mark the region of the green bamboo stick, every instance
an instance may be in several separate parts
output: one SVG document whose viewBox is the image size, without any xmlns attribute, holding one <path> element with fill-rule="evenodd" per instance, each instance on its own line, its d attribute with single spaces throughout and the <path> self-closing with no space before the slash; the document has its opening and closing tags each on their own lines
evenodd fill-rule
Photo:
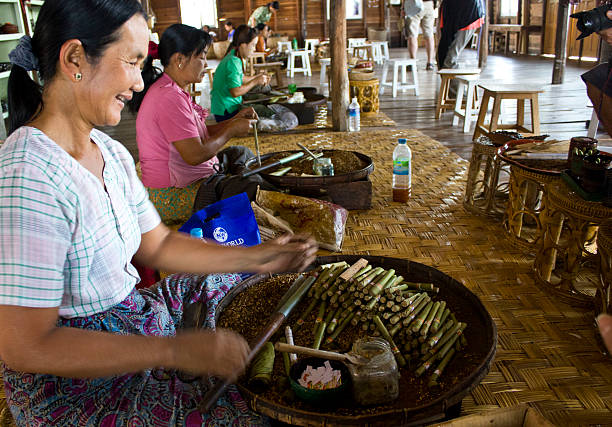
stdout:
<svg viewBox="0 0 612 427">
<path fill-rule="evenodd" d="M 441 375 L 448 364 L 454 355 L 455 353 L 455 349 L 451 349 L 440 362 L 436 369 L 433 372 L 429 379 L 428 386 L 431 387 L 437 385 L 438 380 Z"/>
<path fill-rule="evenodd" d="M 375 282 L 371 286 L 368 291 L 371 296 L 374 297 L 378 296 L 395 273 L 395 269 L 390 269 L 383 275 L 381 279 Z"/>
<path fill-rule="evenodd" d="M 441 320 L 442 322 L 442 316 L 446 308 L 446 301 L 440 301 L 438 309 L 433 317 L 430 329 L 432 333 L 436 333 L 441 325 L 442 325 Z"/>
<path fill-rule="evenodd" d="M 425 338 L 428 334 L 434 318 L 435 317 L 437 312 L 440 311 L 440 302 L 435 302 L 431 310 L 427 316 L 422 326 L 419 331 L 419 332 L 424 343 Z"/>
<path fill-rule="evenodd" d="M 327 327 L 327 334 L 329 334 L 333 333 L 334 329 L 335 329 L 339 319 L 342 309 L 341 307 L 338 307 L 333 313 L 329 322 L 327 322 L 328 326 Z"/>
<path fill-rule="evenodd" d="M 338 336 L 346 327 L 351 321 L 354 315 L 354 313 L 350 313 L 345 319 L 343 319 L 337 328 L 331 336 L 327 338 L 326 343 L 328 344 L 334 341 Z"/>
<path fill-rule="evenodd" d="M 323 321 L 323 317 L 324 317 L 327 305 L 327 301 L 322 301 L 319 307 L 316 319 L 314 325 L 313 333 L 317 334 L 316 333 L 318 330 L 319 324 Z"/>
<path fill-rule="evenodd" d="M 449 320 L 445 322 L 441 328 L 439 328 L 437 332 L 433 335 L 430 338 L 425 344 L 427 345 L 428 349 L 431 348 L 436 345 L 443 336 L 446 331 L 454 326 L 454 322 L 453 321 L 449 319 Z"/>
<path fill-rule="evenodd" d="M 384 339 L 385 338 L 389 343 L 392 351 L 395 356 L 399 366 L 402 367 L 406 365 L 406 362 L 403 356 L 393 340 L 387 329 L 384 325 L 382 321 L 378 316 L 374 315 L 373 318 L 374 323 L 378 329 Z"/>
<path fill-rule="evenodd" d="M 412 328 L 411 328 L 414 333 L 418 333 L 420 330 L 425 321 L 428 316 L 434 305 L 433 301 L 429 301 L 425 307 L 424 308 L 414 320 L 412 324 Z"/>
<path fill-rule="evenodd" d="M 410 307 L 406 310 L 404 312 L 408 311 L 409 314 L 406 317 L 402 322 L 405 327 L 408 327 L 412 322 L 427 305 L 431 300 L 429 296 L 425 294 L 425 298 L 423 298 L 419 304 L 413 305 L 414 309 L 410 310 Z"/>
<path fill-rule="evenodd" d="M 305 321 L 305 320 L 308 316 L 314 309 L 319 300 L 312 298 L 310 302 L 305 311 L 302 312 L 302 313 L 296 322 L 298 326 L 301 326 Z"/>
<path fill-rule="evenodd" d="M 321 343 L 323 340 L 324 335 L 326 327 L 326 322 L 321 322 L 319 328 L 316 332 L 313 345 L 313 348 L 318 350 L 320 347 Z"/>
</svg>

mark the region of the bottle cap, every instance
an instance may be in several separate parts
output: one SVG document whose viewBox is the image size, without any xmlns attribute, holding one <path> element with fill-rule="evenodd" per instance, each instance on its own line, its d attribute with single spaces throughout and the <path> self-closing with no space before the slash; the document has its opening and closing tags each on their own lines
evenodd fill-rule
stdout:
<svg viewBox="0 0 612 427">
<path fill-rule="evenodd" d="M 399 138 L 398 140 L 398 144 L 405 144 L 407 143 L 407 139 L 405 138 Z"/>
<path fill-rule="evenodd" d="M 203 238 L 203 230 L 200 228 L 193 228 L 192 230 L 191 228 L 190 234 L 192 237 L 199 238 Z"/>
</svg>

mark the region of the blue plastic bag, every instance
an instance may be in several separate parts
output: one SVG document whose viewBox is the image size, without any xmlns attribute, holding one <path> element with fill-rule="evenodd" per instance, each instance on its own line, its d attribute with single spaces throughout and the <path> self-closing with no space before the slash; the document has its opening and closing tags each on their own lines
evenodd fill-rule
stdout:
<svg viewBox="0 0 612 427">
<path fill-rule="evenodd" d="M 222 245 L 235 246 L 253 246 L 261 243 L 261 239 L 258 226 L 248 197 L 246 193 L 241 193 L 212 204 L 197 212 L 178 230 L 189 234 L 192 228 L 201 228 L 203 231 L 203 237 L 212 240 Z"/>
</svg>

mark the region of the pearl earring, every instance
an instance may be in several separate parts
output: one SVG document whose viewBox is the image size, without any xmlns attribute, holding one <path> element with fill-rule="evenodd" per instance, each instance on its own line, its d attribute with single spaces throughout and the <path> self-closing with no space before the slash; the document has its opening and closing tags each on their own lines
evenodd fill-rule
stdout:
<svg viewBox="0 0 612 427">
<path fill-rule="evenodd" d="M 81 81 L 82 79 L 82 74 L 77 72 L 74 76 L 77 81 Z"/>
<path fill-rule="evenodd" d="M 179 70 L 181 67 L 182 69 L 182 65 L 180 62 L 178 65 Z"/>
</svg>

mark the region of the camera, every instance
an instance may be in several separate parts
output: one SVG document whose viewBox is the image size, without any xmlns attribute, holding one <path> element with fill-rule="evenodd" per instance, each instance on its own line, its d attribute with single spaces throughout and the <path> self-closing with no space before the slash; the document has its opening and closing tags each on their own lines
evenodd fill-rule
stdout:
<svg viewBox="0 0 612 427">
<path fill-rule="evenodd" d="M 571 15 L 571 18 L 577 19 L 576 26 L 581 33 L 577 39 L 578 40 L 582 39 L 590 35 L 594 32 L 598 32 L 605 29 L 612 27 L 612 20 L 609 20 L 606 16 L 606 12 L 612 8 L 611 4 L 608 3 L 591 10 L 579 12 Z"/>
</svg>

